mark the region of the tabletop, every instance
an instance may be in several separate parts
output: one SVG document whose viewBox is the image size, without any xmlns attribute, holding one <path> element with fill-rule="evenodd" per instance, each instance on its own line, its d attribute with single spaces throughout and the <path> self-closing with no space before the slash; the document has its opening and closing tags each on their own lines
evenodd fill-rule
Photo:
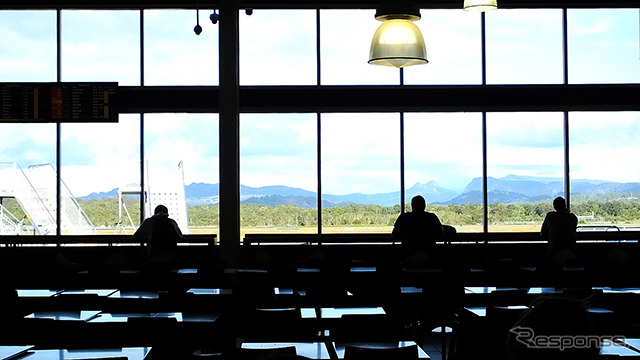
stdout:
<svg viewBox="0 0 640 360">
<path fill-rule="evenodd" d="M 372 348 L 379 348 L 402 347 L 406 347 L 410 346 L 417 345 L 414 341 L 401 341 L 392 344 L 390 343 L 373 342 L 353 343 L 334 343 L 333 346 L 335 347 L 336 353 L 339 359 L 343 359 L 344 357 L 345 347 L 348 345 L 361 347 Z M 419 346 L 417 346 L 418 350 L 418 355 L 420 359 L 430 359 L 430 356 Z"/>
<path fill-rule="evenodd" d="M 27 319 L 47 319 L 69 321 L 79 321 L 84 322 L 92 319 L 96 317 L 100 314 L 100 311 L 94 310 L 84 310 L 80 311 L 41 311 L 30 314 L 24 317 Z"/>
<path fill-rule="evenodd" d="M 151 349 L 150 347 L 133 347 L 131 348 L 99 349 L 83 349 L 73 350 L 61 349 L 39 350 L 28 350 L 23 356 L 18 358 L 20 360 L 80 360 L 97 359 L 120 358 L 126 357 L 129 360 L 144 360 L 145 357 Z"/>
<path fill-rule="evenodd" d="M 313 359 L 321 360 L 330 359 L 329 351 L 323 342 L 273 342 L 246 342 L 241 344 L 241 348 L 260 349 L 266 349 L 279 348 L 291 346 L 295 346 L 297 355 L 304 356 Z"/>
<path fill-rule="evenodd" d="M 33 346 L 0 346 L 0 360 L 9 360 L 17 358 L 24 355 L 25 353 L 33 348 Z"/>
<path fill-rule="evenodd" d="M 324 308 L 320 308 L 320 318 L 325 319 L 341 318 L 342 316 L 347 314 L 360 315 L 382 315 L 386 314 L 385 310 L 381 307 L 359 307 L 337 308 L 326 308 L 322 307 Z M 316 309 L 312 308 L 301 308 L 301 314 L 302 318 L 317 318 L 317 314 Z"/>
</svg>

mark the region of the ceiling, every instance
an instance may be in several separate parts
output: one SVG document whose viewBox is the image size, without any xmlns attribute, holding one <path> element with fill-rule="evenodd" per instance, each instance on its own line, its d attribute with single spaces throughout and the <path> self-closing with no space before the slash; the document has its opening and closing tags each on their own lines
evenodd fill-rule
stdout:
<svg viewBox="0 0 640 360">
<path fill-rule="evenodd" d="M 0 9 L 135 9 L 158 8 L 220 8 L 220 3 L 226 0 L 0 0 Z M 238 0 L 240 8 L 252 8 L 256 9 L 265 8 L 302 9 L 313 8 L 330 9 L 373 9 L 382 1 L 360 0 Z M 616 0 L 610 1 L 600 0 L 500 0 L 498 2 L 500 8 L 613 8 L 640 8 L 640 1 L 622 0 Z M 435 0 L 431 1 L 414 1 L 422 8 L 454 9 L 462 7 L 463 0 Z"/>
</svg>

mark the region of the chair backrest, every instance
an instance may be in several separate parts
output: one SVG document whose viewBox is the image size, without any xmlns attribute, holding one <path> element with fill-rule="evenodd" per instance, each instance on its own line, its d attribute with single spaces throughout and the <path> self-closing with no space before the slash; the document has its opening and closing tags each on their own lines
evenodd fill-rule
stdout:
<svg viewBox="0 0 640 360">
<path fill-rule="evenodd" d="M 419 358 L 417 345 L 413 345 L 404 347 L 375 348 L 348 345 L 345 347 L 344 360 L 415 360 Z"/>
<path fill-rule="evenodd" d="M 240 322 L 237 324 L 239 335 L 246 339 L 251 339 L 254 341 L 263 341 L 279 339 L 296 339 L 298 340 L 311 337 L 313 332 L 302 326 L 300 311 L 294 308 L 287 308 L 285 309 L 258 309 L 244 310 L 237 320 Z"/>
<path fill-rule="evenodd" d="M 345 343 L 362 342 L 375 342 L 396 343 L 403 334 L 404 328 L 397 320 L 386 314 L 346 314 L 341 317 L 339 324 L 333 331 L 333 335 L 337 342 Z"/>
<path fill-rule="evenodd" d="M 243 348 L 237 349 L 236 357 L 235 358 L 239 360 L 268 360 L 291 359 L 295 359 L 297 356 L 297 352 L 295 346 L 283 346 L 285 347 L 271 348 Z"/>
</svg>

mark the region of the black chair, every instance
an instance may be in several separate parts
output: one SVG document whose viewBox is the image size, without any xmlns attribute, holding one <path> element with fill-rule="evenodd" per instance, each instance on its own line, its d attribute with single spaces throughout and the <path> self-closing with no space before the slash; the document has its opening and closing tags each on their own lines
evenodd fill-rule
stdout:
<svg viewBox="0 0 640 360">
<path fill-rule="evenodd" d="M 356 343 L 370 342 L 394 344 L 401 340 L 404 335 L 404 325 L 391 316 L 386 314 L 344 314 L 331 331 L 333 339 L 337 343 Z"/>
<path fill-rule="evenodd" d="M 293 308 L 261 308 L 257 309 L 247 309 L 237 316 L 235 326 L 237 330 L 235 335 L 246 340 L 257 341 L 297 341 L 295 340 L 304 341 L 309 340 L 313 335 L 313 330 L 304 326 L 299 309 Z"/>
<path fill-rule="evenodd" d="M 365 347 L 349 345 L 345 346 L 344 360 L 415 360 L 419 358 L 418 348 L 417 345 L 413 345 L 404 347 L 390 347 L 386 348 L 372 347 Z"/>
<path fill-rule="evenodd" d="M 295 346 L 284 346 L 286 347 L 270 348 L 243 348 L 237 349 L 234 355 L 233 359 L 244 360 L 271 360 L 290 359 L 294 359 L 298 357 Z"/>
</svg>

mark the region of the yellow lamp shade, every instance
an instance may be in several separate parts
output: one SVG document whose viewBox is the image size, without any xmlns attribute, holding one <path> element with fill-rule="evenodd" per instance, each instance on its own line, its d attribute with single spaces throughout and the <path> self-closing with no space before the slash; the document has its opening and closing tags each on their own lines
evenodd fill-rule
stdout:
<svg viewBox="0 0 640 360">
<path fill-rule="evenodd" d="M 463 6 L 464 10 L 469 11 L 478 11 L 480 12 L 497 9 L 497 0 L 465 0 Z"/>
<path fill-rule="evenodd" d="M 383 22 L 376 31 L 372 41 L 370 50 L 369 63 L 373 64 L 389 66 L 400 68 L 411 65 L 423 64 L 428 62 L 426 58 L 426 49 L 423 36 L 418 27 L 410 19 L 391 19 Z"/>
</svg>

